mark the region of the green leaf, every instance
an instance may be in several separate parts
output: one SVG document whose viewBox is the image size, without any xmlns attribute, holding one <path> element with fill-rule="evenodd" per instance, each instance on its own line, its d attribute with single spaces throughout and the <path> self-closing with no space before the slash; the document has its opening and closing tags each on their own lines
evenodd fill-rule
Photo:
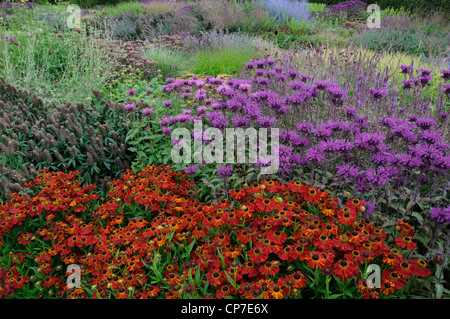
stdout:
<svg viewBox="0 0 450 319">
<path fill-rule="evenodd" d="M 341 296 L 343 296 L 343 294 L 333 294 L 329 296 L 329 299 L 335 299 Z"/>
<path fill-rule="evenodd" d="M 236 290 L 236 283 L 226 271 L 225 274 L 229 281 Z"/>
<path fill-rule="evenodd" d="M 411 215 L 415 217 L 421 225 L 422 223 L 423 225 L 423 217 L 420 213 L 416 212 L 413 212 Z"/>
</svg>

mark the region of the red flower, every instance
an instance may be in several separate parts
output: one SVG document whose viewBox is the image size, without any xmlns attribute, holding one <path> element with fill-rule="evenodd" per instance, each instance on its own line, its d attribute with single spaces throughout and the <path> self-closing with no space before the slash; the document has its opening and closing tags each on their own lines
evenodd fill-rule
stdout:
<svg viewBox="0 0 450 319">
<path fill-rule="evenodd" d="M 399 289 L 400 289 L 404 286 L 405 282 L 405 278 L 403 277 L 397 272 L 393 269 L 386 269 L 382 274 L 382 280 L 385 281 L 390 281 L 394 283 L 396 288 Z"/>
<path fill-rule="evenodd" d="M 417 244 L 414 242 L 412 240 L 410 236 L 398 236 L 400 237 L 396 237 L 395 241 L 399 249 L 404 249 L 406 248 L 408 250 L 414 251 Z"/>
<path fill-rule="evenodd" d="M 339 222 L 344 225 L 350 225 L 356 222 L 357 213 L 350 210 L 350 208 L 346 207 L 342 208 L 344 209 L 338 211 L 337 213 Z"/>
<path fill-rule="evenodd" d="M 277 206 L 277 204 L 274 199 L 265 198 L 261 196 L 262 197 L 257 198 L 256 202 L 256 206 L 259 211 L 262 212 L 270 212 L 274 210 Z"/>
<path fill-rule="evenodd" d="M 256 265 L 255 264 L 253 261 L 249 260 L 245 262 L 245 265 L 241 266 L 241 270 L 242 274 L 245 274 L 249 276 L 250 277 L 254 277 L 258 275 L 259 273 L 259 269 L 260 267 Z"/>
<path fill-rule="evenodd" d="M 334 275 L 344 282 L 350 279 L 350 278 L 358 276 L 360 272 L 358 267 L 351 261 L 344 260 L 340 260 L 333 265 L 333 271 Z"/>
<path fill-rule="evenodd" d="M 272 243 L 281 245 L 282 244 L 286 241 L 288 235 L 280 230 L 276 230 L 276 231 L 267 232 L 267 239 L 269 239 Z"/>
<path fill-rule="evenodd" d="M 328 235 L 322 234 L 319 236 L 315 236 L 313 239 L 313 243 L 318 249 L 323 250 L 327 250 L 332 248 L 333 246 L 333 241 L 329 239 Z"/>
<path fill-rule="evenodd" d="M 23 245 L 27 245 L 31 243 L 31 241 L 34 237 L 34 235 L 30 233 L 21 233 L 18 237 L 18 242 Z"/>
<path fill-rule="evenodd" d="M 275 266 L 273 261 L 266 261 L 263 267 L 262 265 L 259 269 L 260 273 L 263 275 L 275 276 L 278 272 L 279 271 L 279 267 Z"/>
<path fill-rule="evenodd" d="M 249 196 L 248 192 L 243 188 L 239 189 L 234 189 L 230 192 L 230 196 L 239 201 L 243 201 L 241 200 L 248 198 Z"/>
<path fill-rule="evenodd" d="M 321 269 L 327 266 L 329 266 L 329 262 L 326 258 L 326 254 L 323 253 L 319 251 L 313 251 L 306 255 L 305 259 L 307 263 L 307 264 L 310 268 L 315 269 L 319 268 Z"/>
<path fill-rule="evenodd" d="M 394 270 L 400 274 L 400 275 L 405 277 L 408 278 L 412 277 L 415 273 L 415 269 L 414 264 L 413 265 L 410 261 L 402 260 L 395 268 L 394 266 Z"/>
<path fill-rule="evenodd" d="M 258 247 L 254 247 L 248 252 L 248 256 L 250 260 L 256 263 L 262 263 L 267 260 L 269 254 L 268 251 L 261 249 L 263 248 Z"/>
<path fill-rule="evenodd" d="M 409 260 L 410 264 L 411 262 L 411 267 L 413 267 L 414 273 L 419 277 L 427 277 L 431 275 L 431 271 L 428 269 L 427 268 L 427 264 L 424 260 L 420 259 Z"/>
<path fill-rule="evenodd" d="M 349 239 L 347 235 L 343 234 L 342 234 L 340 235 L 339 235 L 333 240 L 334 246 L 335 247 L 340 250 L 345 251 L 353 250 L 353 245 L 349 243 Z"/>
<path fill-rule="evenodd" d="M 290 278 L 291 279 L 294 281 L 294 284 L 293 284 L 295 288 L 300 289 L 306 285 L 307 281 L 307 277 L 299 271 L 296 272 L 296 273 L 286 276 L 286 280 L 287 282 Z"/>
<path fill-rule="evenodd" d="M 228 284 L 224 284 L 218 287 L 216 291 L 216 297 L 219 299 L 223 299 L 224 297 L 231 296 L 235 294 L 235 290 L 232 285 L 227 283 Z"/>
</svg>

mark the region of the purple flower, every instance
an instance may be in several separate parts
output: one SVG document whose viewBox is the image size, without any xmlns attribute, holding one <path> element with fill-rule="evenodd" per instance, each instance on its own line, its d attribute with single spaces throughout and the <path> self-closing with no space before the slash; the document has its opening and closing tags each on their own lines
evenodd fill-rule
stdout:
<svg viewBox="0 0 450 319">
<path fill-rule="evenodd" d="M 324 90 L 330 87 L 337 86 L 337 85 L 338 84 L 327 81 L 315 81 L 314 84 L 315 84 L 317 89 L 322 90 Z"/>
<path fill-rule="evenodd" d="M 146 94 L 146 95 L 150 95 L 153 91 L 151 88 L 148 88 L 145 90 Z"/>
<path fill-rule="evenodd" d="M 289 84 L 290 87 L 294 89 L 298 89 L 302 87 L 305 84 L 301 81 L 291 81 Z"/>
<path fill-rule="evenodd" d="M 141 113 L 145 116 L 149 116 L 153 114 L 154 112 L 155 111 L 151 108 L 145 108 L 143 109 L 142 109 Z"/>
<path fill-rule="evenodd" d="M 195 94 L 195 99 L 199 101 L 202 101 L 206 99 L 207 97 L 207 91 L 203 89 L 199 89 Z"/>
<path fill-rule="evenodd" d="M 410 65 L 400 65 L 400 69 L 402 70 L 402 73 L 406 74 L 411 73 L 414 69 L 413 65 L 412 64 Z"/>
<path fill-rule="evenodd" d="M 222 113 L 220 112 L 209 112 L 207 115 L 213 127 L 221 129 L 226 127 L 228 123 L 228 118 L 224 117 Z"/>
<path fill-rule="evenodd" d="M 237 115 L 232 120 L 233 125 L 236 127 L 244 127 L 248 125 L 250 123 L 251 119 L 247 117 L 243 116 Z"/>
<path fill-rule="evenodd" d="M 310 132 L 314 129 L 314 125 L 311 123 L 303 122 L 298 124 L 297 124 L 296 128 L 298 131 L 306 133 Z"/>
<path fill-rule="evenodd" d="M 324 153 L 318 148 L 309 148 L 306 153 L 305 156 L 309 163 L 320 163 L 325 157 Z"/>
<path fill-rule="evenodd" d="M 231 172 L 233 171 L 233 167 L 229 165 L 223 165 L 217 169 L 219 176 L 223 178 L 231 176 Z"/>
<path fill-rule="evenodd" d="M 136 110 L 136 105 L 134 104 L 125 104 L 124 107 L 125 111 L 130 112 Z"/>
<path fill-rule="evenodd" d="M 429 85 L 429 83 L 432 79 L 432 77 L 428 75 L 420 75 L 418 78 L 418 80 L 422 86 L 424 86 Z"/>
<path fill-rule="evenodd" d="M 173 101 L 171 100 L 166 100 L 162 102 L 163 106 L 166 107 L 170 107 L 172 105 Z"/>
<path fill-rule="evenodd" d="M 450 222 L 450 206 L 449 206 L 445 208 L 441 208 L 437 207 L 431 209 L 430 214 L 431 218 L 432 218 L 437 222 L 443 224 L 449 224 Z"/>
<path fill-rule="evenodd" d="M 411 89 L 413 85 L 413 82 L 408 80 L 404 80 L 403 82 L 402 80 L 403 88 L 404 89 Z"/>
<path fill-rule="evenodd" d="M 133 89 L 129 89 L 125 90 L 129 93 L 129 96 L 134 96 L 136 91 L 134 88 Z"/>
<path fill-rule="evenodd" d="M 426 130 L 433 126 L 436 126 L 437 124 L 436 120 L 435 120 L 431 118 L 420 118 L 416 120 L 417 125 L 421 128 L 425 130 Z"/>
<path fill-rule="evenodd" d="M 336 165 L 337 173 L 337 174 L 342 176 L 342 177 L 346 179 L 355 177 L 359 174 L 360 170 L 360 169 L 353 165 L 347 164 Z"/>
<path fill-rule="evenodd" d="M 444 93 L 445 94 L 449 97 L 450 97 L 450 84 L 445 84 L 443 85 Z"/>
<path fill-rule="evenodd" d="M 426 76 L 428 76 L 435 71 L 432 70 L 420 69 L 419 69 L 416 71 L 422 74 L 420 75 Z"/>
<path fill-rule="evenodd" d="M 190 165 L 188 166 L 184 169 L 184 172 L 189 175 L 193 175 L 198 171 L 198 167 L 194 165 Z"/>
<path fill-rule="evenodd" d="M 355 145 L 359 147 L 364 149 L 368 149 L 374 146 L 378 146 L 383 143 L 384 139 L 384 138 L 381 134 L 377 133 L 362 133 L 355 136 Z"/>
<path fill-rule="evenodd" d="M 442 76 L 443 79 L 446 80 L 450 80 L 450 70 L 441 70 Z"/>
<path fill-rule="evenodd" d="M 165 136 L 167 136 L 171 134 L 172 128 L 170 127 L 163 127 L 162 129 L 164 137 Z"/>
<path fill-rule="evenodd" d="M 373 88 L 371 89 L 370 90 L 370 94 L 372 98 L 376 99 L 380 99 L 387 95 L 388 94 L 388 90 L 386 88 L 382 88 L 378 89 Z"/>
</svg>

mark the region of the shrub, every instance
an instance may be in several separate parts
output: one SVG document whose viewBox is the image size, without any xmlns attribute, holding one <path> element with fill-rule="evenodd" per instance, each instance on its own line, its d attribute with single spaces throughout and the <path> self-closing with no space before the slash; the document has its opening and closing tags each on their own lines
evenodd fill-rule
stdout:
<svg viewBox="0 0 450 319">
<path fill-rule="evenodd" d="M 74 0 L 74 3 L 78 5 L 82 8 L 91 8 L 97 6 L 112 5 L 116 5 L 120 3 L 120 0 Z"/>
<path fill-rule="evenodd" d="M 87 108 L 83 103 L 60 105 L 53 103 L 51 108 L 45 106 L 43 101 L 35 95 L 22 89 L 18 89 L 6 83 L 4 78 L 0 78 L 0 130 L 1 134 L 0 145 L 2 151 L 0 155 L 2 196 L 9 197 L 9 192 L 22 190 L 20 185 L 36 176 L 36 171 L 43 168 L 58 170 L 79 170 L 83 172 L 82 176 L 84 180 L 105 187 L 107 182 L 129 167 L 132 156 L 127 150 L 125 140 L 126 127 L 122 116 L 123 106 L 119 104 L 108 102 L 103 105 L 95 105 Z"/>
<path fill-rule="evenodd" d="M 4 36 L 14 37 L 16 41 L 6 41 L 0 38 L 0 69 L 7 82 L 17 87 L 21 87 L 42 97 L 45 103 L 52 101 L 59 103 L 85 101 L 91 93 L 89 89 L 101 90 L 110 77 L 114 61 L 107 58 L 111 53 L 107 45 L 102 45 L 109 40 L 104 38 L 103 43 L 91 38 L 83 30 L 75 29 L 68 29 L 62 22 L 64 16 L 47 14 L 39 23 L 41 30 L 33 30 L 28 23 L 18 29 L 20 23 L 25 23 L 27 16 L 18 16 L 9 22 L 14 24 L 14 29 L 8 31 Z M 80 87 L 87 87 L 87 90 L 80 90 Z M 61 30 L 55 29 L 61 27 Z"/>
<path fill-rule="evenodd" d="M 294 19 L 297 21 L 305 20 L 309 20 L 311 17 L 308 7 L 307 1 L 301 0 L 302 1 L 296 0 L 261 0 L 261 5 L 266 9 L 269 14 L 275 18 L 277 22 L 281 24 L 285 24 L 287 20 Z"/>
<path fill-rule="evenodd" d="M 443 37 L 431 35 L 428 35 L 421 30 L 407 31 L 385 28 L 381 28 L 376 30 L 365 31 L 357 37 L 356 42 L 359 46 L 380 52 L 398 52 L 418 56 L 424 56 L 425 58 L 440 57 L 444 54 L 450 40 L 450 34 Z"/>
<path fill-rule="evenodd" d="M 177 77 L 181 75 L 184 70 L 188 69 L 189 63 L 189 59 L 188 55 L 179 49 L 172 49 L 160 46 L 153 46 L 148 49 L 144 51 L 143 55 L 148 58 L 156 62 L 164 77 Z"/>
</svg>

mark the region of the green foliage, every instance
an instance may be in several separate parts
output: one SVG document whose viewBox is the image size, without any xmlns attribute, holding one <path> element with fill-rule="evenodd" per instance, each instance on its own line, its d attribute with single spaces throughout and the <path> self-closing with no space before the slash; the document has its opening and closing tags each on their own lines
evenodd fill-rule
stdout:
<svg viewBox="0 0 450 319">
<path fill-rule="evenodd" d="M 120 0 L 74 0 L 73 3 L 78 5 L 82 8 L 91 8 L 95 6 L 106 5 L 116 5 L 120 3 Z"/>
<path fill-rule="evenodd" d="M 17 87 L 21 87 L 42 97 L 46 103 L 53 101 L 61 103 L 68 101 L 74 103 L 85 100 L 91 95 L 90 89 L 100 90 L 108 79 L 114 63 L 114 59 L 104 59 L 111 53 L 105 42 L 96 41 L 91 39 L 81 30 L 67 28 L 65 24 L 65 15 L 56 13 L 36 11 L 36 15 L 41 18 L 35 25 L 26 23 L 27 19 L 31 19 L 32 15 L 28 13 L 8 19 L 8 26 L 0 26 L 0 32 L 17 39 L 13 42 L 1 41 L 0 52 L 0 72 L 7 82 Z M 80 90 L 80 86 L 87 89 Z"/>
<path fill-rule="evenodd" d="M 381 28 L 379 29 L 365 32 L 356 38 L 357 44 L 363 47 L 380 52 L 401 52 L 412 55 L 429 57 L 436 56 L 442 56 L 448 45 L 448 37 L 443 37 L 431 35 L 428 35 L 424 32 L 418 30 L 414 31 L 407 31 L 385 28 Z"/>
<path fill-rule="evenodd" d="M 182 75 L 183 71 L 187 69 L 189 64 L 189 56 L 184 52 L 178 49 L 170 49 L 165 47 L 159 46 L 152 46 L 142 54 L 146 57 L 158 63 L 158 68 L 162 71 L 162 76 L 167 77 L 176 77 Z"/>
<path fill-rule="evenodd" d="M 202 50 L 195 53 L 193 57 L 193 61 L 191 65 L 191 73 L 215 76 L 221 74 L 231 74 L 238 71 L 242 68 L 243 63 L 248 61 L 258 55 L 258 50 L 250 46 L 246 47 L 234 47 L 230 46 L 228 47 L 216 48 L 209 50 Z"/>
</svg>

